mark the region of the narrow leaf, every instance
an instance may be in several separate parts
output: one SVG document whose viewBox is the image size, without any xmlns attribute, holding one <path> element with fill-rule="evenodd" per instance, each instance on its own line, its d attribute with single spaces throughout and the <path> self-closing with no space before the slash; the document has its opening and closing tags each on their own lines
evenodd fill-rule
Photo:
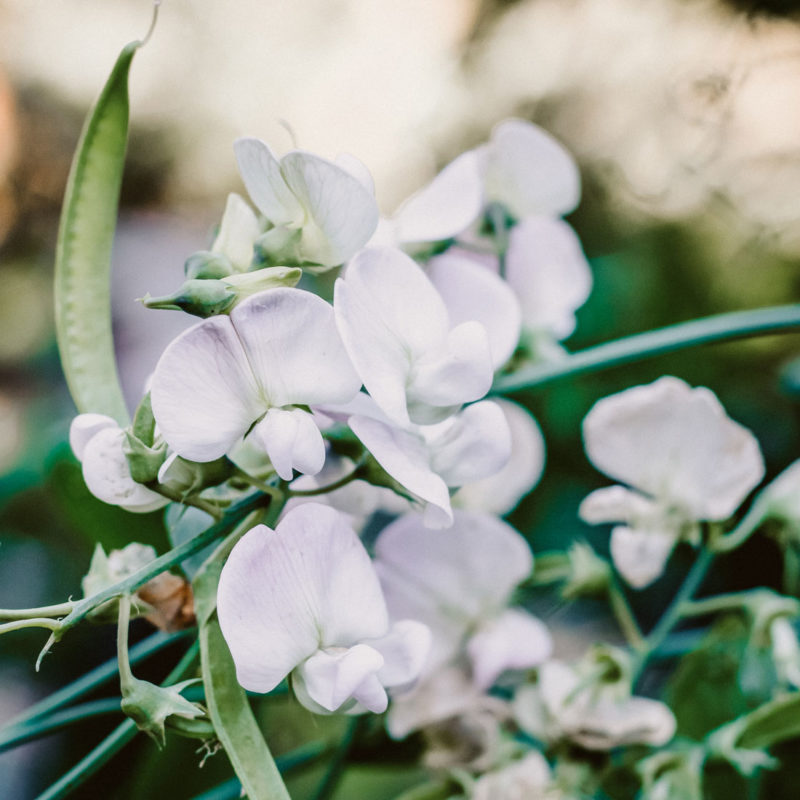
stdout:
<svg viewBox="0 0 800 800">
<path fill-rule="evenodd" d="M 60 223 L 55 266 L 55 314 L 57 342 L 67 382 L 78 411 L 108 414 L 123 425 L 129 424 L 129 416 L 120 387 L 113 347 L 110 299 L 110 271 L 111 255 L 128 134 L 128 77 L 133 55 L 142 42 L 135 41 L 123 49 L 99 98 L 85 123 L 70 170 Z"/>
</svg>

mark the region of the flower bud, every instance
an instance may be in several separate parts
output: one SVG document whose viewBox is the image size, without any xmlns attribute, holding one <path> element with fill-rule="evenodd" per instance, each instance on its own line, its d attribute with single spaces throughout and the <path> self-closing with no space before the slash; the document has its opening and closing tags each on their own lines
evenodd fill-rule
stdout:
<svg viewBox="0 0 800 800">
<path fill-rule="evenodd" d="M 107 555 L 99 542 L 95 548 L 88 572 L 81 581 L 84 597 L 91 597 L 139 570 L 157 557 L 153 547 L 134 542 L 119 550 L 113 550 Z M 118 601 L 113 599 L 97 607 L 90 613 L 89 618 L 96 622 L 112 622 L 117 620 Z"/>
<path fill-rule="evenodd" d="M 584 542 L 573 542 L 567 553 L 569 564 L 569 576 L 562 589 L 562 595 L 569 599 L 583 596 L 600 594 L 608 588 L 611 576 L 610 566 L 605 560 L 598 556 L 589 544 Z"/>
<path fill-rule="evenodd" d="M 209 251 L 198 251 L 187 258 L 184 265 L 185 276 L 188 280 L 197 279 L 220 279 L 228 276 L 236 271 L 229 258 L 221 253 Z"/>
<path fill-rule="evenodd" d="M 289 265 L 299 265 L 306 262 L 301 253 L 301 245 L 302 229 L 291 229 L 284 226 L 279 226 L 272 228 L 258 238 L 254 243 L 255 262 L 266 266 Z"/>
<path fill-rule="evenodd" d="M 123 451 L 127 460 L 131 476 L 135 482 L 146 484 L 156 479 L 167 454 L 167 443 L 161 442 L 155 447 L 149 447 L 129 431 L 126 431 L 123 446 Z"/>
<path fill-rule="evenodd" d="M 194 462 L 180 457 L 176 453 L 172 453 L 163 463 L 158 471 L 158 481 L 174 492 L 184 495 L 195 494 L 205 488 L 219 485 L 228 479 L 233 473 L 235 468 L 233 463 L 224 457 L 208 462 Z"/>
</svg>

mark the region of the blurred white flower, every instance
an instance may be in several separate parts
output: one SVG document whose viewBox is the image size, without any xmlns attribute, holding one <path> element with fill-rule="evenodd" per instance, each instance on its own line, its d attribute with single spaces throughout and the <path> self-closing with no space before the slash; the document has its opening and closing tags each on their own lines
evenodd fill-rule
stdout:
<svg viewBox="0 0 800 800">
<path fill-rule="evenodd" d="M 537 751 L 530 751 L 523 757 L 500 768 L 480 776 L 475 782 L 470 793 L 470 800 L 531 800 L 535 798 L 539 800 L 556 800 L 562 796 L 558 790 L 551 785 L 552 777 L 548 763 L 542 754 Z"/>
<path fill-rule="evenodd" d="M 419 622 L 404 619 L 391 625 L 378 579 L 364 547 L 343 516 L 333 508 L 315 503 L 304 503 L 288 513 L 273 531 L 262 524 L 250 530 L 234 547 L 220 577 L 217 606 L 221 628 L 233 658 L 239 683 L 248 690 L 268 693 L 290 674 L 293 689 L 301 703 L 316 713 L 373 711 L 380 714 L 388 706 L 387 687 L 407 687 L 418 677 L 430 644 L 430 631 Z"/>
<path fill-rule="evenodd" d="M 375 565 L 392 619 L 411 618 L 424 622 L 433 632 L 433 647 L 424 672 L 427 676 L 465 654 L 471 666 L 472 680 L 479 690 L 489 689 L 504 671 L 526 669 L 541 663 L 551 654 L 552 642 L 546 626 L 538 619 L 519 608 L 507 608 L 514 588 L 532 572 L 533 558 L 527 543 L 511 526 L 491 515 L 455 511 L 453 527 L 433 533 L 426 529 L 420 515 L 410 514 L 395 520 L 380 533 L 375 546 Z"/>
<path fill-rule="evenodd" d="M 660 576 L 676 543 L 681 539 L 696 540 L 699 521 L 723 521 L 732 515 L 747 495 L 763 479 L 764 467 L 758 442 L 749 430 L 730 419 L 714 394 L 706 388 L 692 388 L 678 378 L 666 376 L 648 385 L 635 387 L 598 401 L 583 421 L 583 433 L 587 456 L 599 470 L 631 487 L 614 486 L 594 491 L 582 502 L 579 512 L 582 519 L 592 524 L 620 521 L 626 523 L 613 529 L 610 543 L 612 558 L 620 574 L 634 587 L 643 588 Z"/>
<path fill-rule="evenodd" d="M 82 465 L 83 478 L 90 492 L 103 502 L 120 506 L 130 512 L 147 513 L 163 507 L 169 503 L 168 499 L 132 479 L 124 448 L 126 441 L 126 433 L 112 417 L 93 413 L 83 413 L 74 418 L 71 424 L 69 436 L 71 448 Z"/>
<path fill-rule="evenodd" d="M 348 353 L 367 390 L 386 415 L 397 424 L 406 425 L 410 422 L 427 424 L 441 421 L 459 409 L 462 404 L 483 398 L 491 386 L 493 371 L 489 340 L 485 328 L 479 322 L 469 321 L 453 326 L 443 300 L 423 271 L 409 256 L 394 248 L 370 248 L 358 254 L 348 265 L 345 277 L 336 281 L 334 304 L 337 324 Z"/>
<path fill-rule="evenodd" d="M 525 408 L 511 401 L 499 398 L 492 401 L 502 410 L 510 429 L 511 453 L 506 465 L 491 476 L 464 484 L 452 498 L 453 506 L 472 511 L 481 511 L 502 515 L 509 513 L 538 483 L 545 465 L 545 442 L 541 431 L 535 420 Z"/>
<path fill-rule="evenodd" d="M 235 151 L 241 175 L 251 199 L 273 227 L 259 241 L 259 245 L 274 257 L 274 263 L 289 264 L 283 256 L 290 253 L 298 259 L 292 262 L 308 267 L 328 268 L 343 264 L 365 245 L 375 230 L 378 220 L 377 206 L 371 186 L 365 185 L 364 168 L 360 163 L 356 177 L 352 156 L 338 164 L 300 150 L 292 151 L 278 159 L 264 142 L 253 138 L 242 138 L 235 142 Z"/>
<path fill-rule="evenodd" d="M 448 419 L 434 425 L 398 427 L 390 422 L 364 394 L 357 413 L 347 418 L 347 424 L 384 470 L 424 506 L 424 525 L 436 528 L 449 527 L 453 520 L 449 487 L 458 487 L 494 474 L 504 467 L 511 454 L 511 436 L 507 421 L 499 406 L 490 400 L 470 405 Z"/>
<path fill-rule="evenodd" d="M 592 750 L 609 750 L 619 746 L 634 744 L 664 745 L 674 736 L 676 725 L 674 715 L 665 704 L 655 700 L 630 695 L 629 687 L 620 684 L 604 682 L 599 676 L 592 680 L 591 663 L 580 664 L 577 669 L 561 661 L 551 660 L 539 666 L 537 685 L 528 684 L 518 689 L 513 702 L 514 714 L 521 728 L 534 737 L 549 744 L 566 738 L 585 748 Z"/>
<path fill-rule="evenodd" d="M 286 480 L 292 479 L 293 469 L 313 475 L 322 468 L 325 456 L 324 442 L 311 414 L 299 406 L 326 402 L 345 403 L 357 393 L 360 384 L 337 333 L 331 305 L 309 292 L 286 287 L 264 291 L 239 304 L 228 316 L 213 316 L 188 329 L 166 348 L 153 373 L 151 393 L 153 412 L 164 439 L 174 451 L 188 460 L 204 462 L 224 456 L 246 433 L 257 439 L 267 453 L 277 473 Z"/>
<path fill-rule="evenodd" d="M 765 488 L 758 498 L 758 502 L 765 504 L 765 515 L 781 521 L 796 535 L 800 528 L 800 460 L 794 462 L 784 470 L 769 484 Z"/>
</svg>

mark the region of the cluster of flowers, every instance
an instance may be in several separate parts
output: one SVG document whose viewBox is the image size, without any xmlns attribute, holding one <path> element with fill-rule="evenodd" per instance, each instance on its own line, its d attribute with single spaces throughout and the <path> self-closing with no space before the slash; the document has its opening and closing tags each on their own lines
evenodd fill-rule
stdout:
<svg viewBox="0 0 800 800">
<path fill-rule="evenodd" d="M 573 229 L 561 218 L 578 204 L 581 183 L 574 163 L 561 145 L 535 126 L 514 119 L 497 126 L 489 142 L 460 156 L 388 219 L 380 219 L 369 173 L 351 156 L 332 162 L 299 150 L 277 158 L 264 142 L 246 138 L 235 143 L 239 168 L 257 214 L 239 195 L 231 195 L 212 247 L 188 259 L 184 286 L 168 298 L 148 299 L 149 306 L 180 308 L 205 318 L 168 345 L 154 371 L 141 417 L 151 413 L 152 424 L 124 430 L 110 418 L 84 413 L 73 422 L 70 439 L 89 488 L 99 498 L 132 511 L 149 512 L 183 496 L 228 501 L 232 477 L 294 493 L 274 530 L 259 524 L 235 545 L 220 577 L 217 614 L 243 687 L 267 693 L 288 677 L 299 701 L 315 713 L 385 711 L 391 736 L 457 725 L 463 736 L 483 742 L 471 766 L 484 775 L 467 788 L 473 797 L 530 796 L 554 785 L 546 762 L 502 733 L 514 726 L 547 745 L 566 740 L 589 750 L 607 750 L 625 744 L 663 745 L 673 736 L 676 721 L 665 704 L 632 695 L 630 656 L 621 650 L 595 647 L 574 665 L 553 659 L 551 634 L 540 620 L 512 602 L 515 589 L 533 573 L 533 558 L 525 539 L 497 516 L 507 513 L 535 485 L 543 469 L 544 449 L 538 426 L 525 409 L 506 400 L 485 400 L 496 373 L 530 361 L 557 358 L 591 287 L 591 273 Z M 584 500 L 579 513 L 588 523 L 621 522 L 611 533 L 611 557 L 622 578 L 639 589 L 659 577 L 676 542 L 697 542 L 701 522 L 728 519 L 763 476 L 763 462 L 753 434 L 729 419 L 713 394 L 671 377 L 599 401 L 583 423 L 587 455 L 601 471 L 627 485 L 597 490 Z M 331 303 L 297 283 L 340 266 Z M 394 517 L 377 535 L 371 557 L 357 532 L 377 509 Z M 432 746 L 430 763 L 449 764 L 455 755 Z"/>
</svg>

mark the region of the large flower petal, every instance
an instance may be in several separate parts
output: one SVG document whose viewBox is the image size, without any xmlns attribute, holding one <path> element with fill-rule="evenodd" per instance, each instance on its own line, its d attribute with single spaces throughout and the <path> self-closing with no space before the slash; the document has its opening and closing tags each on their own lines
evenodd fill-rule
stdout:
<svg viewBox="0 0 800 800">
<path fill-rule="evenodd" d="M 523 219 L 511 230 L 505 262 L 506 279 L 518 298 L 521 306 L 523 326 L 533 331 L 545 331 L 560 341 L 570 335 L 575 327 L 575 311 L 588 299 L 593 281 L 592 272 L 583 252 L 579 239 L 570 226 L 565 221 L 544 216 L 531 216 Z"/>
<path fill-rule="evenodd" d="M 520 303 L 507 283 L 468 256 L 459 252 L 448 251 L 428 262 L 428 275 L 444 300 L 452 325 L 474 320 L 482 324 L 488 334 L 493 366 L 496 371 L 505 364 L 514 352 L 519 341 L 521 322 Z"/>
<path fill-rule="evenodd" d="M 186 459 L 201 462 L 214 460 L 225 454 L 267 408 L 250 368 L 247 358 L 229 316 L 214 316 L 190 328 L 170 343 L 159 360 L 152 379 L 151 394 L 153 413 L 162 435 L 172 449 Z"/>
<path fill-rule="evenodd" d="M 306 405 L 321 403 L 345 403 L 352 399 L 360 387 L 360 383 L 337 332 L 332 307 L 319 297 L 307 291 L 291 288 L 275 288 L 252 296 L 231 311 L 230 319 L 244 347 L 248 360 L 271 406 Z"/>
<path fill-rule="evenodd" d="M 104 502 L 115 505 L 119 505 L 129 511 L 140 513 L 145 513 L 164 507 L 170 500 L 133 480 L 123 448 L 125 441 L 125 432 L 115 424 L 114 427 L 104 427 L 95 434 L 83 449 L 82 471 L 85 482 L 91 493 Z"/>
<path fill-rule="evenodd" d="M 434 653 L 429 663 L 441 662 L 454 653 L 463 635 L 477 623 L 495 616 L 506 604 L 514 588 L 532 569 L 533 559 L 527 542 L 512 528 L 494 516 L 456 511 L 453 527 L 432 534 L 423 524 L 419 515 L 412 514 L 399 518 L 384 529 L 376 541 L 376 566 L 392 619 L 416 619 L 430 626 L 434 635 Z"/>
<path fill-rule="evenodd" d="M 583 429 L 587 454 L 596 467 L 610 476 L 672 504 L 677 504 L 694 520 L 721 520 L 729 517 L 764 475 L 764 466 L 758 443 L 750 431 L 729 418 L 713 393 L 705 388 L 692 388 L 678 378 L 666 376 L 648 385 L 635 387 L 598 401 L 584 420 Z"/>
<path fill-rule="evenodd" d="M 443 301 L 420 267 L 410 257 L 393 248 L 370 248 L 358 254 L 349 264 L 344 278 L 336 281 L 334 304 L 338 328 L 353 363 L 368 391 L 385 413 L 399 423 L 409 423 L 405 395 L 406 385 L 414 362 L 432 351 L 439 352 L 448 333 L 449 321 Z"/>
<path fill-rule="evenodd" d="M 545 462 L 545 445 L 543 436 L 536 422 L 527 410 L 513 402 L 495 398 L 494 402 L 503 411 L 511 433 L 511 453 L 506 465 L 489 477 L 465 482 L 453 498 L 454 504 L 466 510 L 486 512 L 503 515 L 513 510 L 522 498 L 534 488 L 542 474 Z"/>
<path fill-rule="evenodd" d="M 485 690 L 490 688 L 504 671 L 511 670 L 529 669 L 543 663 L 552 653 L 553 643 L 549 631 L 542 621 L 520 609 L 508 609 L 498 616 L 482 625 L 468 642 L 467 649 L 473 668 L 473 679 L 478 687 Z"/>
<path fill-rule="evenodd" d="M 617 485 L 603 488 L 593 491 L 581 502 L 578 513 L 581 519 L 590 524 L 598 524 L 614 522 L 622 522 L 631 523 L 637 520 L 643 520 L 654 517 L 659 511 L 659 507 L 654 501 L 635 491 Z"/>
<path fill-rule="evenodd" d="M 69 432 L 69 443 L 74 455 L 79 461 L 83 461 L 83 453 L 90 440 L 100 431 L 106 428 L 119 428 L 119 424 L 110 416 L 94 413 L 83 413 L 75 417 L 72 421 Z"/>
<path fill-rule="evenodd" d="M 505 415 L 499 406 L 491 401 L 484 401 L 469 406 L 458 414 L 438 425 L 421 427 L 420 431 L 427 441 L 431 455 L 431 465 L 436 473 L 440 475 L 448 486 L 455 487 L 496 474 L 507 464 L 511 451 L 511 434 Z"/>
<path fill-rule="evenodd" d="M 472 224 L 479 216 L 483 202 L 480 160 L 475 151 L 468 151 L 458 157 L 444 168 L 429 184 L 406 200 L 394 214 L 395 234 L 400 243 L 410 243 L 435 242 L 456 236 Z"/>
<path fill-rule="evenodd" d="M 258 438 L 279 476 L 285 480 L 292 480 L 294 469 L 304 474 L 315 475 L 322 469 L 325 459 L 325 444 L 311 414 L 299 408 L 286 409 L 271 408 L 254 429 L 252 435 Z"/>
<path fill-rule="evenodd" d="M 381 638 L 388 630 L 387 610 L 375 572 L 362 544 L 337 511 L 321 504 L 306 503 L 293 508 L 273 531 L 262 525 L 255 527 L 236 544 L 222 572 L 218 592 L 218 612 L 221 627 L 235 663 L 239 682 L 248 690 L 268 692 L 296 667 L 320 649 L 331 647 L 350 647 L 366 639 Z"/>
<path fill-rule="evenodd" d="M 431 527 L 444 527 L 452 523 L 452 515 L 449 492 L 444 480 L 431 469 L 428 449 L 422 437 L 412 432 L 395 427 L 376 419 L 362 416 L 352 416 L 348 423 L 351 429 L 385 471 L 401 485 L 426 504 L 426 523 Z"/>
<path fill-rule="evenodd" d="M 234 149 L 241 175 L 250 196 L 257 207 L 274 226 L 286 225 L 299 226 L 304 222 L 304 212 L 300 203 L 287 184 L 281 172 L 281 165 L 266 143 L 256 138 L 239 138 L 234 144 Z"/>
<path fill-rule="evenodd" d="M 280 163 L 281 171 L 288 186 L 299 201 L 305 213 L 301 247 L 303 256 L 309 261 L 328 267 L 340 265 L 352 257 L 370 239 L 378 224 L 378 208 L 373 194 L 351 173 L 334 163 L 304 151 L 293 151 L 284 156 Z"/>
<path fill-rule="evenodd" d="M 244 272 L 248 270 L 253 260 L 253 244 L 261 232 L 261 226 L 257 217 L 250 207 L 241 196 L 235 193 L 229 193 L 226 206 L 220 225 L 219 231 L 212 245 L 212 251 L 226 255 L 237 272 Z"/>
<path fill-rule="evenodd" d="M 493 130 L 490 142 L 485 152 L 485 189 L 488 200 L 502 203 L 518 218 L 536 214 L 561 216 L 575 209 L 580 199 L 580 175 L 574 160 L 567 150 L 550 134 L 529 122 L 517 119 L 510 119 L 501 123 Z"/>
<path fill-rule="evenodd" d="M 400 690 L 407 689 L 419 676 L 430 651 L 432 638 L 430 629 L 425 625 L 415 620 L 401 620 L 394 623 L 389 633 L 383 638 L 369 641 L 370 646 L 377 650 L 384 658 L 384 663 L 377 675 L 382 685 L 388 687 L 396 687 Z"/>
<path fill-rule="evenodd" d="M 636 529 L 625 526 L 616 526 L 612 532 L 610 542 L 611 555 L 615 567 L 628 583 L 635 588 L 644 588 L 662 575 L 677 540 L 677 531 Z"/>
</svg>

